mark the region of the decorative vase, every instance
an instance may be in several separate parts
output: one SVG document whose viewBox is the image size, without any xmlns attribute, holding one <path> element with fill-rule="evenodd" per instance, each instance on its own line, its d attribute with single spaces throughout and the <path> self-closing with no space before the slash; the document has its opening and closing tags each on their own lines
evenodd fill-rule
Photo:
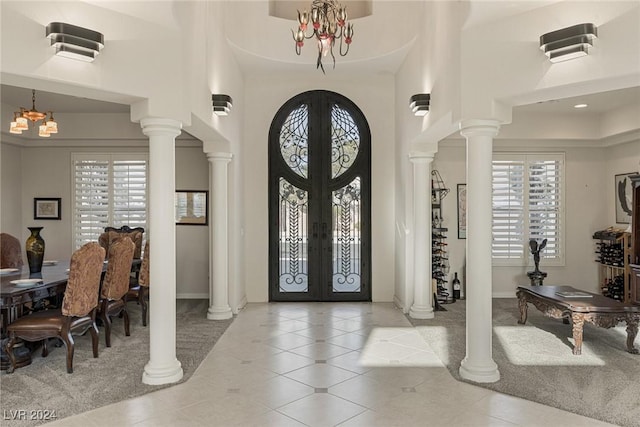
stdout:
<svg viewBox="0 0 640 427">
<path fill-rule="evenodd" d="M 42 227 L 28 227 L 31 233 L 31 234 L 26 241 L 25 246 L 30 273 L 40 273 L 42 269 L 43 259 L 44 259 L 45 243 L 39 232 L 44 228 Z"/>
</svg>

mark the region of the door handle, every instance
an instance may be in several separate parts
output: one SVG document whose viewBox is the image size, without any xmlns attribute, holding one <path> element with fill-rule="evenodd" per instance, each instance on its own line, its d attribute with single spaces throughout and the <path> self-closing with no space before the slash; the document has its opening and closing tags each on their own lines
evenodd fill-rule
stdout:
<svg viewBox="0 0 640 427">
<path fill-rule="evenodd" d="M 322 225 L 322 239 L 326 239 L 327 237 L 327 225 L 328 224 L 324 223 Z"/>
<path fill-rule="evenodd" d="M 315 239 L 317 239 L 318 235 L 318 223 L 316 222 L 314 222 L 312 228 L 313 229 L 312 233 L 312 237 Z"/>
</svg>

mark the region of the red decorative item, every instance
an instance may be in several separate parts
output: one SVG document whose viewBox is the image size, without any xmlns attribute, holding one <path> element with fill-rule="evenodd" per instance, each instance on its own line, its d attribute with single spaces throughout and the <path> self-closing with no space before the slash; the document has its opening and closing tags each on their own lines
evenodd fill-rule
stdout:
<svg viewBox="0 0 640 427">
<path fill-rule="evenodd" d="M 341 5 L 335 0 L 313 0 L 311 6 L 311 13 L 309 14 L 306 10 L 301 13 L 298 9 L 298 21 L 299 25 L 297 31 L 292 30 L 293 37 L 295 42 L 296 54 L 300 55 L 304 39 L 316 38 L 318 41 L 318 49 L 317 68 L 319 68 L 325 73 L 324 67 L 322 63 L 322 57 L 330 53 L 333 60 L 333 66 L 335 69 L 335 57 L 333 49 L 336 40 L 340 40 L 339 55 L 344 57 L 348 52 L 354 33 L 352 24 L 347 22 L 348 18 L 346 8 Z M 307 26 L 310 15 L 313 27 L 313 33 L 306 35 Z M 346 48 L 343 49 L 343 38 L 345 43 Z"/>
</svg>

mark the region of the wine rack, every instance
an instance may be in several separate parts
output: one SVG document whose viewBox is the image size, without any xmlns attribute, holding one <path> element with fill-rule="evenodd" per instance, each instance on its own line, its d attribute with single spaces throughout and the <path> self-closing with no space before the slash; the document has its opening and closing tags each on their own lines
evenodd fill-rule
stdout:
<svg viewBox="0 0 640 427">
<path fill-rule="evenodd" d="M 594 233 L 593 238 L 598 240 L 596 243 L 596 261 L 599 265 L 599 284 L 603 295 L 620 301 L 628 302 L 631 298 L 630 287 L 630 269 L 629 265 L 631 250 L 631 244 L 630 233 L 627 233 L 622 230 L 613 228 L 607 229 Z"/>
<path fill-rule="evenodd" d="M 432 277 L 435 283 L 435 299 L 434 304 L 444 304 L 454 302 L 452 292 L 451 294 L 447 288 L 449 268 L 449 259 L 446 240 L 448 229 L 443 226 L 442 205 L 442 201 L 449 192 L 449 189 L 445 187 L 444 183 L 438 171 L 434 169 L 431 173 L 432 188 L 431 192 L 432 216 Z"/>
</svg>

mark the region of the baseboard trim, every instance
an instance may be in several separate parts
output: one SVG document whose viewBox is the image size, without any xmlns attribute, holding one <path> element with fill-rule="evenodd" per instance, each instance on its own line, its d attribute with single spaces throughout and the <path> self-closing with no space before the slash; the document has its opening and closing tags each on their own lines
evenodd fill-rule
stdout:
<svg viewBox="0 0 640 427">
<path fill-rule="evenodd" d="M 395 295 L 394 294 L 393 302 L 396 307 L 401 310 L 405 315 L 408 312 L 401 300 Z"/>
<path fill-rule="evenodd" d="M 209 299 L 209 293 L 179 293 L 176 295 L 176 299 Z"/>
<path fill-rule="evenodd" d="M 232 307 L 232 313 L 236 316 L 239 312 L 241 310 L 246 306 L 248 302 L 247 301 L 246 294 L 240 301 L 237 305 L 236 307 Z"/>
<path fill-rule="evenodd" d="M 493 298 L 516 298 L 516 293 L 514 292 L 494 292 L 492 295 Z"/>
</svg>

